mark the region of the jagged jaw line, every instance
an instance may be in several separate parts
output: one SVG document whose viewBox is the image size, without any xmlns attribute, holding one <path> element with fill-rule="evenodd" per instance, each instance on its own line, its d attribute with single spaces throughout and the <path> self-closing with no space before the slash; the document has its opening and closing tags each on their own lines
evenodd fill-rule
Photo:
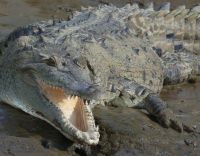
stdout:
<svg viewBox="0 0 200 156">
<path fill-rule="evenodd" d="M 61 109 L 64 114 L 65 117 L 77 128 L 82 131 L 87 131 L 88 127 L 87 128 L 86 116 L 84 108 L 84 103 L 82 99 L 80 97 L 76 96 L 65 95 L 64 90 L 64 89 L 57 87 L 53 87 L 43 83 L 42 85 L 43 95 L 48 98 L 50 102 L 54 104 L 59 108 Z"/>
<path fill-rule="evenodd" d="M 62 111 L 64 119 L 66 120 L 67 118 L 69 124 L 65 124 L 74 132 L 78 142 L 80 138 L 80 141 L 83 141 L 90 144 L 97 144 L 99 140 L 99 134 L 98 129 L 95 125 L 94 119 L 91 111 L 88 105 L 87 100 L 86 102 L 81 98 L 77 96 L 75 96 L 67 95 L 62 87 L 56 87 L 47 83 L 43 82 L 45 81 L 41 81 L 37 84 L 39 84 L 41 92 L 46 99 L 53 104 Z M 95 134 L 92 138 L 90 138 L 91 134 L 90 135 L 91 132 Z M 62 131 L 62 127 L 55 127 L 57 128 Z M 72 139 L 74 138 L 69 136 L 70 134 L 67 134 L 71 140 Z M 52 124 L 52 125 L 56 126 L 53 124 Z"/>
</svg>

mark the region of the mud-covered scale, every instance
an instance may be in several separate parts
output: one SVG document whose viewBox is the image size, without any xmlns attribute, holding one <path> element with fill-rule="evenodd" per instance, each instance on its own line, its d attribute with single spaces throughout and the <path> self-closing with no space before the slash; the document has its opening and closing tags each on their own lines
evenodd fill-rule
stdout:
<svg viewBox="0 0 200 156">
<path fill-rule="evenodd" d="M 172 127 L 179 131 L 190 129 L 186 125 L 177 120 L 175 116 L 170 109 L 166 108 L 166 104 L 159 98 L 159 94 L 164 84 L 175 84 L 189 80 L 200 74 L 200 6 L 196 6 L 191 9 L 186 9 L 185 6 L 181 6 L 174 10 L 170 11 L 169 3 L 165 3 L 158 11 L 154 11 L 152 3 L 145 9 L 139 8 L 137 4 L 129 5 L 119 8 L 112 6 L 103 5 L 96 8 L 91 7 L 87 8 L 82 8 L 81 12 L 76 12 L 70 20 L 66 21 L 44 21 L 19 28 L 10 34 L 6 40 L 1 43 L 0 70 L 0 100 L 7 103 L 47 122 L 56 128 L 68 138 L 74 141 L 90 144 L 98 144 L 99 136 L 98 128 L 95 123 L 91 108 L 97 104 L 113 104 L 121 106 L 135 107 L 145 109 L 167 127 Z"/>
</svg>

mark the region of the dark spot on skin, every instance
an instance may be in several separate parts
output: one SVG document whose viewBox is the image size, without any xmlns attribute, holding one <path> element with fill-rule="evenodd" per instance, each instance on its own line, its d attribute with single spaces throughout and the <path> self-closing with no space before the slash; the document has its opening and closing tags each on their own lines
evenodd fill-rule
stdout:
<svg viewBox="0 0 200 156">
<path fill-rule="evenodd" d="M 123 95 L 121 91 L 119 95 L 120 98 L 124 96 Z"/>
<path fill-rule="evenodd" d="M 111 34 L 117 34 L 118 32 L 118 30 L 113 30 L 112 29 Z"/>
<path fill-rule="evenodd" d="M 160 48 L 152 47 L 152 48 L 156 53 L 160 58 L 162 55 L 162 49 Z"/>
<path fill-rule="evenodd" d="M 141 48 L 145 51 L 143 52 L 147 52 L 147 48 L 146 47 L 143 47 Z"/>
<path fill-rule="evenodd" d="M 53 26 L 55 26 L 57 22 L 55 18 L 54 20 L 54 17 L 52 17 L 53 19 Z"/>
<path fill-rule="evenodd" d="M 64 56 L 69 57 L 71 56 L 70 53 L 68 53 Z"/>
<path fill-rule="evenodd" d="M 200 35 L 197 35 L 196 33 L 195 38 L 195 42 L 199 42 L 197 41 L 200 40 Z"/>
<path fill-rule="evenodd" d="M 144 70 L 142 74 L 143 76 L 143 81 L 147 80 L 146 79 L 146 71 Z"/>
<path fill-rule="evenodd" d="M 66 66 L 66 63 L 64 62 L 62 62 L 62 66 Z"/>
<path fill-rule="evenodd" d="M 8 43 L 6 42 L 5 41 L 4 47 L 8 47 Z"/>
<path fill-rule="evenodd" d="M 176 44 L 178 45 L 174 45 L 174 48 L 175 52 L 178 52 L 183 49 L 183 44 Z"/>
<path fill-rule="evenodd" d="M 93 75 L 95 75 L 94 69 L 93 68 L 90 64 L 88 60 L 87 61 L 87 66 L 88 68 L 92 74 Z"/>
<path fill-rule="evenodd" d="M 149 82 L 149 86 L 150 84 L 152 87 L 153 83 L 151 79 Z"/>
<path fill-rule="evenodd" d="M 131 59 L 127 54 L 126 59 L 129 63 L 131 60 Z"/>
<path fill-rule="evenodd" d="M 116 89 L 114 84 L 110 84 L 110 91 L 114 93 L 116 92 Z"/>
<path fill-rule="evenodd" d="M 0 48 L 0 56 L 2 56 L 2 50 Z"/>
<path fill-rule="evenodd" d="M 132 50 L 138 55 L 139 55 L 139 51 L 141 51 L 137 48 L 132 47 Z"/>
<path fill-rule="evenodd" d="M 166 35 L 166 38 L 169 39 L 174 39 L 175 37 L 174 33 L 170 33 Z"/>
</svg>

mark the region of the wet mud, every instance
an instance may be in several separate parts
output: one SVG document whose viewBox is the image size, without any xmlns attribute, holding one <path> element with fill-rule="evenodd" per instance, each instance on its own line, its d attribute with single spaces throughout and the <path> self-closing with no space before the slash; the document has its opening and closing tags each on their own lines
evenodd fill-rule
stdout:
<svg viewBox="0 0 200 156">
<path fill-rule="evenodd" d="M 167 129 L 162 127 L 151 119 L 146 112 L 134 109 L 128 108 L 97 108 L 94 112 L 97 120 L 101 128 L 101 140 L 98 146 L 100 151 L 103 152 L 116 155 L 157 155 L 161 156 L 165 155 L 176 156 L 181 155 L 194 156 L 198 156 L 200 151 L 200 134 L 196 133 L 179 133 L 171 129 Z M 196 131 L 200 131 L 200 91 L 200 83 L 195 84 L 187 84 L 175 86 L 165 87 L 162 92 L 161 96 L 168 104 L 171 109 L 176 113 L 178 118 L 196 129 Z"/>
<path fill-rule="evenodd" d="M 67 139 L 50 125 L 21 111 L 11 107 L 7 104 L 1 103 L 0 106 L 0 156 L 55 156 L 78 155 L 97 155 L 101 156 L 105 155 L 128 156 L 136 155 L 137 156 L 155 155 L 166 156 L 175 155 L 198 156 L 200 152 L 200 135 L 196 133 L 179 133 L 171 129 L 167 129 L 162 127 L 158 124 L 144 111 L 128 108 L 100 107 L 95 108 L 94 111 L 96 121 L 100 128 L 101 137 L 98 145 L 90 147 L 77 145 Z M 73 10 L 79 10 L 81 6 L 96 6 L 100 3 L 112 3 L 119 6 L 134 2 L 130 0 L 72 0 L 16 0 L 0 0 L 0 40 L 3 40 L 7 34 L 17 27 L 43 20 L 55 18 L 62 19 L 67 19 Z M 177 117 L 194 127 L 198 131 L 200 131 L 200 83 L 193 83 L 167 87 L 163 89 L 161 96 L 168 104 L 177 115 Z M 199 0 L 170 0 L 172 3 L 172 7 L 183 4 L 186 4 L 188 8 L 195 4 L 200 3 Z M 157 9 L 163 0 L 155 0 Z M 149 0 L 140 0 L 141 6 L 146 4 Z"/>
</svg>

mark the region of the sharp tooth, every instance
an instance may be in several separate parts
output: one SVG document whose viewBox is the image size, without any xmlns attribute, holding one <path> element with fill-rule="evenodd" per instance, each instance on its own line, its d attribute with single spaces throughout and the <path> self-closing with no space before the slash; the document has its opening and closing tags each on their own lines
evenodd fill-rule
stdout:
<svg viewBox="0 0 200 156">
<path fill-rule="evenodd" d="M 84 99 L 83 101 L 85 105 L 86 101 L 86 100 Z"/>
<path fill-rule="evenodd" d="M 77 96 L 75 96 L 75 100 L 78 101 L 79 99 L 79 97 Z"/>
</svg>

